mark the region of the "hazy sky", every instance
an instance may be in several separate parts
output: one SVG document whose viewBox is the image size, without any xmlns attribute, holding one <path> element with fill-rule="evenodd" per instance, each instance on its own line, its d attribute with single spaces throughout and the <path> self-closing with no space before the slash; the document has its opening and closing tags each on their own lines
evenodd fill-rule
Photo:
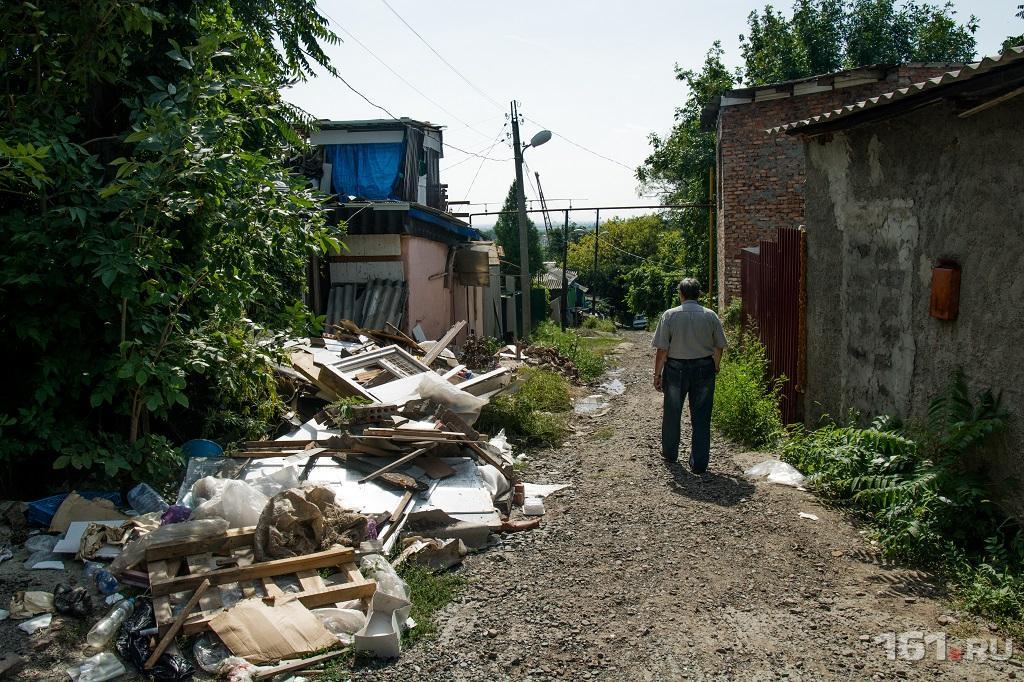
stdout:
<svg viewBox="0 0 1024 682">
<path fill-rule="evenodd" d="M 522 132 L 526 140 L 544 125 L 557 134 L 547 145 L 525 152 L 530 171 L 539 171 L 550 207 L 563 207 L 570 198 L 575 206 L 657 203 L 655 199 L 638 197 L 633 170 L 649 154 L 648 133 L 669 131 L 675 108 L 685 99 L 684 85 L 674 79 L 674 64 L 698 69 L 711 42 L 721 39 L 729 67 L 740 65 L 739 36 L 745 29 L 748 12 L 765 4 L 751 0 L 686 1 L 526 0 L 503 4 L 492 0 L 445 0 L 438 2 L 387 0 L 390 4 L 465 80 L 450 69 L 380 0 L 320 0 L 320 7 L 336 23 L 332 26 L 344 42 L 326 49 L 334 64 L 353 87 L 397 117 L 406 116 L 447 126 L 440 178 L 449 185 L 449 199 L 474 201 L 473 211 L 498 210 L 514 175 L 506 118 L 510 100 L 517 99 L 527 120 Z M 332 77 L 323 75 L 285 91 L 286 98 L 318 117 L 339 120 L 389 117 Z M 1020 0 L 956 0 L 961 19 L 973 13 L 981 21 L 977 37 L 979 55 L 994 54 L 1007 34 L 1024 32 L 1024 23 L 1013 15 Z M 375 59 L 363 45 L 420 91 L 421 95 Z M 617 162 L 605 160 L 569 143 L 558 134 Z M 450 145 L 494 159 L 470 157 Z M 527 182 L 527 198 L 536 198 L 535 188 Z"/>
</svg>

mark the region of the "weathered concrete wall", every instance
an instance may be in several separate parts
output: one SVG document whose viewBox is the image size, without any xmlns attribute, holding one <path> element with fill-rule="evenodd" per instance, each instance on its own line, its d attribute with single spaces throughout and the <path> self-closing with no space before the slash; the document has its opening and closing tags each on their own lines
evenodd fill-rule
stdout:
<svg viewBox="0 0 1024 682">
<path fill-rule="evenodd" d="M 724 307 L 733 297 L 740 295 L 740 253 L 743 248 L 757 245 L 759 239 L 773 239 L 777 228 L 798 226 L 804 222 L 804 193 L 805 171 L 804 148 L 800 141 L 789 136 L 768 136 L 765 131 L 773 127 L 799 120 L 923 80 L 946 71 L 948 66 L 915 66 L 894 68 L 884 79 L 835 90 L 722 107 L 718 123 L 716 176 L 718 188 L 717 251 L 717 274 L 720 306 Z"/>
<path fill-rule="evenodd" d="M 990 387 L 1003 392 L 1003 403 L 1013 416 L 1010 430 L 991 462 L 995 477 L 1024 480 L 1024 112 L 1024 98 L 1018 98 L 965 119 L 959 119 L 950 104 L 939 104 L 887 121 L 807 140 L 806 220 L 808 245 L 807 420 L 812 423 L 823 413 L 839 416 L 854 408 L 867 420 L 882 412 L 923 419 L 929 401 L 945 387 L 955 367 L 962 367 L 973 392 Z M 962 269 L 959 319 L 943 322 L 929 316 L 931 268 L 940 257 L 956 260 Z M 1016 495 L 1017 512 L 1024 511 L 1024 495 Z"/>
</svg>

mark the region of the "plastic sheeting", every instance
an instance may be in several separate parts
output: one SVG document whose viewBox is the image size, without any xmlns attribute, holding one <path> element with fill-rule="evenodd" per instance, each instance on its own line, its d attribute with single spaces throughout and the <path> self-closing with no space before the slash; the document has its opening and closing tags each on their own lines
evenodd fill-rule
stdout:
<svg viewBox="0 0 1024 682">
<path fill-rule="evenodd" d="M 405 150 L 405 142 L 399 143 L 378 143 L 327 145 L 326 152 L 327 159 L 332 165 L 332 183 L 334 191 L 340 195 L 372 200 L 400 200 L 399 191 L 402 185 Z"/>
</svg>

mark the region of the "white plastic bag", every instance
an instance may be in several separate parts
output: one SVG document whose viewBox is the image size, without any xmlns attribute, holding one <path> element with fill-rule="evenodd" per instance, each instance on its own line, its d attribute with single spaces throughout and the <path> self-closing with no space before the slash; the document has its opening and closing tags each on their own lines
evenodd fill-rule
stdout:
<svg viewBox="0 0 1024 682">
<path fill-rule="evenodd" d="M 475 422 L 484 406 L 489 402 L 485 399 L 478 397 L 467 392 L 450 383 L 434 372 L 428 372 L 420 375 L 420 380 L 416 391 L 420 398 L 431 399 L 445 405 L 469 424 Z"/>
<path fill-rule="evenodd" d="M 67 669 L 68 674 L 74 682 L 104 682 L 124 675 L 127 671 L 124 665 L 114 654 L 107 652 L 102 652 L 86 659 L 80 665 Z"/>
<path fill-rule="evenodd" d="M 768 482 L 795 487 L 802 486 L 806 479 L 797 469 L 787 463 L 774 459 L 770 459 L 755 465 L 744 471 L 744 477 L 755 479 L 765 477 Z"/>
<path fill-rule="evenodd" d="M 507 478 L 495 467 L 489 464 L 484 464 L 478 467 L 478 472 L 484 484 L 487 488 L 493 500 L 499 498 L 510 490 L 511 485 Z"/>
<path fill-rule="evenodd" d="M 366 616 L 362 611 L 351 609 L 331 608 L 324 608 L 312 609 L 311 611 L 320 621 L 323 626 L 343 644 L 351 644 L 353 640 L 353 635 L 366 625 Z"/>
<path fill-rule="evenodd" d="M 255 526 L 264 508 L 269 500 L 268 496 L 247 482 L 235 480 L 212 479 L 217 483 L 211 484 L 205 479 L 200 479 L 195 485 L 200 487 L 199 493 L 193 488 L 193 499 L 197 499 L 206 494 L 209 489 L 216 489 L 216 493 L 193 510 L 190 518 L 196 520 L 220 518 L 226 520 L 230 528 Z"/>
<path fill-rule="evenodd" d="M 374 579 L 377 584 L 377 593 L 386 595 L 396 600 L 404 601 L 407 605 L 395 610 L 399 623 L 403 625 L 411 613 L 410 589 L 407 583 L 399 577 L 396 571 L 385 558 L 377 554 L 371 554 L 362 558 L 360 562 L 360 568 L 364 576 Z"/>
</svg>

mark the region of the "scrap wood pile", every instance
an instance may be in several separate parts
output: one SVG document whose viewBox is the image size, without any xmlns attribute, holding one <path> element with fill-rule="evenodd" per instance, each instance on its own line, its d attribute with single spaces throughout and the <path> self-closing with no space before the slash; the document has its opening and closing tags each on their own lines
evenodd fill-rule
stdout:
<svg viewBox="0 0 1024 682">
<path fill-rule="evenodd" d="M 19 592 L 10 611 L 28 633 L 48 628 L 53 612 L 83 619 L 110 610 L 87 635 L 93 653 L 75 674 L 93 680 L 125 668 L 124 660 L 157 679 L 186 679 L 196 667 L 237 679 L 262 679 L 318 664 L 339 651 L 302 659 L 307 654 L 340 645 L 386 657 L 399 656 L 401 631 L 412 626 L 409 588 L 393 567 L 409 561 L 438 571 L 459 564 L 470 548 L 482 548 L 494 533 L 536 527 L 540 518 L 509 521 L 515 505 L 531 516 L 543 514 L 542 498 L 557 488 L 516 482 L 511 449 L 501 433 L 491 439 L 472 428 L 483 406 L 509 383 L 514 363 L 504 356 L 498 368 L 475 376 L 447 348 L 465 324 L 457 324 L 437 342 L 417 342 L 396 329 L 371 334 L 342 321 L 324 337 L 294 344 L 282 376 L 300 389 L 308 413 L 287 433 L 273 440 L 249 441 L 216 456 L 192 456 L 173 505 L 143 483 L 129 493 L 127 505 L 117 494 L 61 496 L 29 505 L 27 518 L 61 535 L 34 534 L 26 544 L 35 550 L 25 567 L 62 568 L 64 559 L 85 560 L 90 585 L 53 592 Z M 198 635 L 191 653 L 177 650 L 177 635 Z M 93 604 L 95 588 L 107 596 L 104 605 Z"/>
<path fill-rule="evenodd" d="M 574 362 L 555 347 L 539 345 L 531 345 L 524 351 L 523 360 L 528 365 L 558 373 L 576 384 L 583 383 L 580 377 L 579 372 Z"/>
</svg>

